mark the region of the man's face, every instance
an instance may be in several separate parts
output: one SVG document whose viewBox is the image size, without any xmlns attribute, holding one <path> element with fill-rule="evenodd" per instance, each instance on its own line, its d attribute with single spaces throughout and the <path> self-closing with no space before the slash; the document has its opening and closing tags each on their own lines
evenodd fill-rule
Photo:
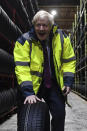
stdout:
<svg viewBox="0 0 87 131">
<path fill-rule="evenodd" d="M 49 35 L 51 28 L 51 27 L 48 20 L 46 18 L 42 19 L 44 18 L 40 18 L 36 21 L 35 26 L 35 31 L 38 38 L 38 39 L 42 41 L 47 39 Z"/>
</svg>

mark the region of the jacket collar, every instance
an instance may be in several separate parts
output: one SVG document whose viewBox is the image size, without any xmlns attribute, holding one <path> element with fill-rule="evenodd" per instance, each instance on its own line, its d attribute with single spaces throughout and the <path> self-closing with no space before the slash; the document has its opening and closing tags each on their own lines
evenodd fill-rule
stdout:
<svg viewBox="0 0 87 131">
<path fill-rule="evenodd" d="M 35 30 L 33 25 L 29 31 L 29 35 L 30 39 L 38 41 L 37 34 L 36 36 Z"/>
</svg>

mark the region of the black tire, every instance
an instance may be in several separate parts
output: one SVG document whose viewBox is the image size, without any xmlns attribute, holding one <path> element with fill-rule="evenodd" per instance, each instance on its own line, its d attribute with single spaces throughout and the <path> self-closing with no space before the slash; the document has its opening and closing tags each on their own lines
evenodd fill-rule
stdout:
<svg viewBox="0 0 87 131">
<path fill-rule="evenodd" d="M 26 104 L 21 106 L 18 113 L 18 126 L 17 131 L 50 131 L 50 117 L 48 108 L 46 104 L 47 103 L 42 102 L 38 102 L 34 104 Z"/>
<path fill-rule="evenodd" d="M 13 107 L 17 106 L 17 89 L 15 88 L 9 88 L 11 89 L 6 89 L 0 92 L 0 114 L 10 111 Z"/>
</svg>

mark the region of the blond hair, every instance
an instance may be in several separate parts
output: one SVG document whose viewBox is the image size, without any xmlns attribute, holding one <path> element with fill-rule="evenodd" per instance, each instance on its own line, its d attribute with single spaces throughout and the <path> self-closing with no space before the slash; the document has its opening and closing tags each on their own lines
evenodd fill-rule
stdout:
<svg viewBox="0 0 87 131">
<path fill-rule="evenodd" d="M 36 22 L 39 18 L 47 18 L 49 22 L 50 25 L 52 26 L 54 23 L 54 19 L 52 15 L 46 11 L 45 10 L 41 10 L 37 12 L 33 18 L 32 23 L 34 26 Z"/>
</svg>

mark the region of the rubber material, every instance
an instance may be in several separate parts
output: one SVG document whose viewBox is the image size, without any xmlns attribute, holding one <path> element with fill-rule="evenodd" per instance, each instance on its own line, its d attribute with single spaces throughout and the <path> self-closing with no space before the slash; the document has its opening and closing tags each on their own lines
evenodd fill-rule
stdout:
<svg viewBox="0 0 87 131">
<path fill-rule="evenodd" d="M 42 102 L 38 102 L 34 104 L 26 104 L 21 106 L 18 113 L 18 127 L 17 131 L 50 131 L 50 117 L 48 108 L 46 104 L 47 103 Z"/>
<path fill-rule="evenodd" d="M 17 89 L 11 88 L 10 89 L 2 91 L 0 91 L 0 114 L 4 113 L 5 112 L 10 111 L 11 108 L 17 105 Z"/>
</svg>

